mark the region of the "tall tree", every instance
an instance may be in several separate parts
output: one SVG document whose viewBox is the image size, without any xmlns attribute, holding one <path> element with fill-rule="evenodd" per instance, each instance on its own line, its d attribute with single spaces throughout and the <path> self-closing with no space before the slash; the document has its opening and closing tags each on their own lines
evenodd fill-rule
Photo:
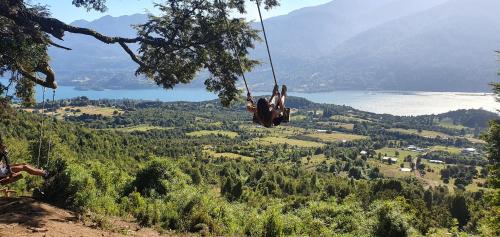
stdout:
<svg viewBox="0 0 500 237">
<path fill-rule="evenodd" d="M 493 194 L 489 201 L 491 207 L 485 210 L 485 217 L 481 221 L 480 232 L 485 236 L 499 236 L 500 234 L 500 217 L 500 120 L 490 121 L 488 132 L 483 135 L 483 139 L 487 142 L 488 154 L 488 158 L 490 161 L 488 177 L 488 182 L 490 187 L 493 188 Z M 500 103 L 500 83 L 492 83 L 493 91 Z"/>
<path fill-rule="evenodd" d="M 136 76 L 145 76 L 164 88 L 169 89 L 180 83 L 189 83 L 195 78 L 198 72 L 205 70 L 210 73 L 204 83 L 209 91 L 217 92 L 223 104 L 227 105 L 239 95 L 236 82 L 241 72 L 240 61 L 244 71 L 249 70 L 258 63 L 248 57 L 248 49 L 254 47 L 254 42 L 259 39 L 258 33 L 244 18 L 232 18 L 227 21 L 230 12 L 246 13 L 245 2 L 262 1 L 267 9 L 278 5 L 278 0 L 167 0 L 154 6 L 160 10 L 160 15 L 149 15 L 146 23 L 135 26 L 137 33 L 136 37 L 130 38 L 108 36 L 90 29 L 69 25 L 51 16 L 48 6 L 33 5 L 27 0 L 0 0 L 0 62 L 0 77 L 11 71 L 10 81 L 24 85 L 17 88 L 17 94 L 24 99 L 32 98 L 31 88 L 36 84 L 51 88 L 57 88 L 56 75 L 50 65 L 50 60 L 47 51 L 48 47 L 55 47 L 72 50 L 53 41 L 63 40 L 66 32 L 91 36 L 106 44 L 118 44 L 137 65 Z M 106 0 L 73 0 L 72 4 L 77 7 L 82 7 L 90 11 L 107 11 Z M 139 48 L 136 53 L 128 46 L 138 44 Z M 5 85 L 0 84 L 0 93 L 4 91 Z"/>
</svg>

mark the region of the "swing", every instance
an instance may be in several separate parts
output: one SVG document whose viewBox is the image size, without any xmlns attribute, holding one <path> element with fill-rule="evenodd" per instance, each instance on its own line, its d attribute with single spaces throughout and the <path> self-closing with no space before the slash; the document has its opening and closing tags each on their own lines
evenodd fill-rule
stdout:
<svg viewBox="0 0 500 237">
<path fill-rule="evenodd" d="M 272 59 L 269 45 L 262 16 L 261 11 L 260 4 L 259 0 L 255 0 L 258 11 L 265 42 L 269 61 L 271 66 L 274 82 L 274 86 L 278 87 L 277 79 Z M 229 38 L 233 47 L 234 53 L 238 61 L 240 68 L 240 73 L 243 79 L 247 92 L 247 97 L 251 99 L 251 93 L 248 86 L 239 54 L 238 49 L 236 45 L 237 43 L 231 33 L 229 31 Z M 286 123 L 290 123 L 290 108 L 284 108 L 280 122 Z M 270 105 L 266 105 L 261 98 L 257 104 L 257 110 L 265 111 L 263 109 L 268 109 Z M 259 119 L 254 112 L 253 118 L 253 122 L 260 124 L 262 123 L 263 119 Z M 226 23 L 226 27 L 229 29 L 229 23 L 226 14 L 223 9 L 223 12 Z M 271 123 L 261 124 L 267 127 L 272 127 L 272 120 Z M 281 98 L 281 96 L 278 92 L 278 97 Z"/>
<path fill-rule="evenodd" d="M 43 133 L 44 119 L 43 114 L 42 115 L 40 125 L 40 131 L 39 142 L 37 160 L 37 168 L 40 168 L 40 161 L 42 150 L 42 143 Z M 52 98 L 52 104 L 51 108 L 52 112 L 50 121 L 51 120 L 53 124 L 55 121 L 55 95 L 56 91 L 57 90 L 53 89 Z M 52 145 L 50 139 L 49 140 L 48 145 L 47 156 L 47 160 L 45 166 L 46 167 L 48 166 L 50 158 L 50 154 Z M 45 110 L 45 99 L 46 87 L 43 88 L 42 98 L 43 102 L 42 103 L 42 114 Z"/>
<path fill-rule="evenodd" d="M 0 134 L 0 160 L 4 164 L 0 166 L 0 185 L 5 185 L 16 182 L 23 177 L 20 172 L 26 172 L 32 175 L 43 176 L 44 178 L 48 178 L 48 172 L 43 170 L 39 169 L 40 165 L 41 145 L 42 138 L 40 136 L 40 141 L 37 162 L 37 169 L 27 164 L 11 164 L 6 146 L 5 145 L 2 134 Z M 52 115 L 52 119 L 56 118 L 54 109 L 55 107 L 55 90 L 53 91 L 52 108 L 53 110 Z M 49 141 L 49 147 L 47 157 L 47 167 L 50 157 L 51 144 Z M 44 87 L 43 96 L 43 102 L 42 106 L 43 112 L 45 109 L 45 89 Z M 40 134 L 43 135 L 43 115 L 42 117 L 40 129 Z M 7 191 L 6 196 L 8 193 L 8 189 Z"/>
</svg>

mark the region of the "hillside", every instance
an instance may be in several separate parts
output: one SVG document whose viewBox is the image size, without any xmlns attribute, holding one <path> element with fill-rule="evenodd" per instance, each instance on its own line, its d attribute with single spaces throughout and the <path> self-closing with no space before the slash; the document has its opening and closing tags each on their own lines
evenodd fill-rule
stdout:
<svg viewBox="0 0 500 237">
<path fill-rule="evenodd" d="M 95 223 L 89 223 L 85 224 L 79 220 L 76 214 L 66 210 L 26 197 L 20 197 L 18 198 L 0 198 L 0 236 L 18 237 L 25 236 L 74 236 L 97 237 L 105 236 L 107 237 L 130 236 L 142 237 L 153 236 L 161 236 L 157 232 L 147 228 L 141 228 L 136 224 L 117 220 L 112 223 L 108 223 L 108 227 L 113 225 L 114 232 L 110 230 L 106 231 L 97 228 Z"/>
<path fill-rule="evenodd" d="M 349 89 L 355 87 L 373 90 L 407 90 L 424 91 L 429 89 L 439 91 L 475 91 L 488 90 L 488 83 L 497 80 L 496 73 L 498 65 L 493 51 L 500 46 L 500 32 L 497 27 L 500 19 L 493 9 L 500 9 L 500 2 L 491 0 L 470 1 L 464 0 L 453 0 L 426 11 L 387 23 L 364 32 L 344 42 L 334 49 L 331 54 L 306 65 L 308 69 L 302 69 L 304 73 L 297 75 L 297 79 L 307 77 L 313 71 L 317 72 L 312 81 L 324 84 L 329 88 Z"/>
<path fill-rule="evenodd" d="M 493 0 L 470 1 L 464 0 L 381 0 L 336 0 L 326 4 L 300 9 L 285 15 L 271 18 L 266 20 L 271 47 L 280 81 L 288 84 L 291 90 L 311 92 L 339 89 L 362 90 L 411 90 L 434 91 L 489 91 L 488 83 L 496 80 L 497 67 L 494 50 L 500 48 L 500 33 L 497 29 L 500 19 L 495 9 L 499 8 L 500 2 Z M 89 37 L 69 34 L 63 44 L 74 49 L 70 52 L 51 48 L 50 53 L 61 84 L 87 89 L 145 88 L 152 85 L 146 80 L 134 77 L 133 72 L 136 67 L 118 46 L 107 46 Z M 110 35 L 133 36 L 131 26 L 145 21 L 146 15 L 137 14 L 129 16 L 115 17 L 107 16 L 91 22 L 80 20 L 73 24 L 98 30 Z M 270 74 L 263 44 L 259 44 L 251 55 L 265 63 L 250 73 L 251 85 L 254 89 L 268 90 Z M 203 75 L 190 86 L 203 87 Z M 123 82 L 117 86 L 116 80 Z"/>
<path fill-rule="evenodd" d="M 33 108 L 19 108 L 16 113 L 0 121 L 0 128 L 12 162 L 36 164 L 40 153 L 40 162 L 47 165 L 50 176 L 46 179 L 28 176 L 8 187 L 22 195 L 33 195 L 38 200 L 75 211 L 87 225 L 74 220 L 74 214 L 34 201 L 0 205 L 0 223 L 9 237 L 11 233 L 29 233 L 29 226 L 56 231 L 68 229 L 76 232 L 109 234 L 85 227 L 94 224 L 120 232 L 129 230 L 134 235 L 137 224 L 122 224 L 122 219 L 170 233 L 185 233 L 215 236 L 393 236 L 425 236 L 444 236 L 450 233 L 474 234 L 488 229 L 480 227 L 487 219 L 482 211 L 490 209 L 490 204 L 481 200 L 493 191 L 487 180 L 487 146 L 479 139 L 488 119 L 499 119 L 496 114 L 479 110 L 458 111 L 441 115 L 413 116 L 396 116 L 363 112 L 346 106 L 313 103 L 293 96 L 288 100 L 293 112 L 291 123 L 269 129 L 251 123 L 251 119 L 242 102 L 224 109 L 217 100 L 196 103 L 122 100 L 91 100 L 81 97 L 73 99 L 56 101 L 55 121 L 45 121 L 43 135 L 40 140 L 40 104 Z M 37 148 L 41 139 L 43 148 L 41 152 Z M 52 150 L 45 149 L 50 142 Z"/>
</svg>

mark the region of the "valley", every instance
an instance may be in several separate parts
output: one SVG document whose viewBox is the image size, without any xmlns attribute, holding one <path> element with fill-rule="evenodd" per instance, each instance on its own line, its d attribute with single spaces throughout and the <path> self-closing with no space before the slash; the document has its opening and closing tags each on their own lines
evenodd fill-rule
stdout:
<svg viewBox="0 0 500 237">
<path fill-rule="evenodd" d="M 34 108 L 19 110 L 15 120 L 1 120 L 0 128 L 7 131 L 7 141 L 13 162 L 34 162 L 40 114 L 44 114 L 46 131 L 41 138 L 44 144 L 51 143 L 54 149 L 42 155 L 42 162 L 49 158 L 49 168 L 57 176 L 44 184 L 34 177 L 10 186 L 21 194 L 29 194 L 31 189 L 37 199 L 68 208 L 98 214 L 96 221 L 118 216 L 132 218 L 142 225 L 156 228 L 203 233 L 236 234 L 260 235 L 276 228 L 286 234 L 312 234 L 314 221 L 327 221 L 320 216 L 307 217 L 306 212 L 317 205 L 331 205 L 318 212 L 334 209 L 353 208 L 342 220 L 356 226 L 349 229 L 337 228 L 334 220 L 321 231 L 340 233 L 365 233 L 372 231 L 370 225 L 355 217 L 361 215 L 371 221 L 377 219 L 369 213 L 358 209 L 364 206 L 375 212 L 384 201 L 391 212 L 399 210 L 399 205 L 409 205 L 406 210 L 424 210 L 421 224 L 410 224 L 408 231 L 435 233 L 448 233 L 449 224 L 434 212 L 449 212 L 447 200 L 466 197 L 468 209 L 473 212 L 473 194 L 480 193 L 486 195 L 492 191 L 487 185 L 485 146 L 478 137 L 486 127 L 488 120 L 499 118 L 496 114 L 479 110 L 466 110 L 437 115 L 406 117 L 368 113 L 345 106 L 313 103 L 300 98 L 292 97 L 288 101 L 293 110 L 292 121 L 289 125 L 268 129 L 252 124 L 242 104 L 223 109 L 218 101 L 194 102 L 164 102 L 121 100 L 91 100 L 80 98 L 57 101 L 54 116 L 50 106 L 42 113 L 40 103 Z M 247 223 L 247 219 L 262 216 L 264 222 L 287 221 L 287 226 L 253 228 L 254 222 Z M 225 218 L 230 218 L 231 222 L 225 222 L 214 214 L 222 202 L 225 207 Z M 35 185 L 42 185 L 43 195 L 36 194 Z M 472 217 L 467 217 L 462 224 L 480 221 Z M 241 218 L 238 210 L 244 209 L 247 214 Z M 305 223 L 295 218 L 312 218 Z M 304 229 L 294 229 L 301 225 L 310 226 Z M 433 202 L 424 198 L 433 195 Z M 49 122 L 52 115 L 57 120 Z"/>
</svg>

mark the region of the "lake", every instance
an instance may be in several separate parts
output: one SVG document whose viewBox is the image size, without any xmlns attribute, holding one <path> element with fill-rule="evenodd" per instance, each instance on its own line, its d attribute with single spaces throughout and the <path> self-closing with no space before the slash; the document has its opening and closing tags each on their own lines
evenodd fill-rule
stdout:
<svg viewBox="0 0 500 237">
<path fill-rule="evenodd" d="M 347 105 L 360 110 L 378 113 L 386 113 L 396 115 L 413 115 L 436 114 L 442 113 L 454 110 L 463 109 L 481 108 L 490 111 L 500 110 L 500 103 L 496 102 L 493 94 L 487 93 L 443 92 L 374 91 L 332 91 L 334 92 L 311 93 L 296 93 L 290 92 L 288 95 L 302 97 L 317 103 L 325 103 L 343 105 Z M 168 102 L 177 101 L 183 101 L 196 102 L 215 99 L 218 97 L 214 94 L 210 93 L 203 89 L 179 88 L 167 91 L 160 89 L 128 90 L 81 91 L 68 87 L 63 86 L 58 88 L 56 95 L 56 99 L 73 98 L 79 96 L 85 96 L 91 99 L 131 99 L 156 100 Z M 41 88 L 37 88 L 37 100 L 41 100 L 42 97 Z M 47 90 L 46 99 L 52 96 L 51 90 Z M 269 93 L 261 92 L 254 95 L 264 95 Z"/>
</svg>

